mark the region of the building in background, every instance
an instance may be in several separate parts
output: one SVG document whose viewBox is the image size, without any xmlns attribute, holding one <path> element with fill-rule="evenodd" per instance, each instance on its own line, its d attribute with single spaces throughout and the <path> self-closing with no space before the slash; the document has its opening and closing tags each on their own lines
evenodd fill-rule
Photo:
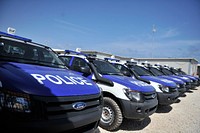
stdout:
<svg viewBox="0 0 200 133">
<path fill-rule="evenodd" d="M 197 69 L 197 74 L 199 77 L 200 79 L 200 64 L 198 64 Z"/>
</svg>

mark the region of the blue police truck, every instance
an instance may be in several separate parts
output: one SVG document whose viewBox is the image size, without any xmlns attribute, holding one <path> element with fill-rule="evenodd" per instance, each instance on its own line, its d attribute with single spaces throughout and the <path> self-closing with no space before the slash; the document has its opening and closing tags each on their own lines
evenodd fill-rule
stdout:
<svg viewBox="0 0 200 133">
<path fill-rule="evenodd" d="M 157 65 L 155 64 L 154 66 L 148 65 L 147 67 L 148 69 L 153 75 L 164 78 L 171 80 L 175 81 L 173 82 L 177 82 L 179 83 L 180 81 L 184 83 L 184 84 L 181 84 L 183 88 L 183 85 L 184 85 L 185 90 L 184 91 L 184 92 L 192 88 L 192 80 L 189 79 L 189 78 L 177 76 L 178 75 L 173 75 L 172 72 L 171 72 L 167 69 L 161 66 L 162 65 Z"/>
<path fill-rule="evenodd" d="M 118 69 L 125 75 L 129 77 L 135 78 L 141 80 L 145 80 L 149 81 L 149 85 L 150 83 L 156 90 L 158 98 L 159 105 L 169 105 L 175 102 L 179 96 L 178 87 L 176 83 L 172 81 L 166 79 L 160 78 L 153 76 L 146 70 L 142 68 L 139 64 L 135 64 L 134 62 L 129 62 L 129 61 L 124 64 L 123 62 L 120 62 L 120 60 L 111 58 L 105 58 L 105 60 L 109 61 L 114 66 Z"/>
<path fill-rule="evenodd" d="M 101 89 L 94 82 L 67 69 L 62 62 L 51 48 L 37 43 L 31 42 L 33 40 L 2 32 L 0 32 L 0 106 L 0 132 L 33 132 L 40 131 L 49 132 L 61 132 L 65 131 L 70 132 L 92 132 L 97 129 L 102 112 L 102 98 Z"/>
<path fill-rule="evenodd" d="M 112 86 L 104 85 L 97 83 L 100 88 L 101 86 L 103 93 L 103 98 L 104 100 L 102 116 L 100 120 L 100 127 L 110 131 L 117 130 L 123 122 L 123 118 L 142 120 L 150 116 L 156 111 L 158 103 L 156 91 L 155 91 L 154 87 L 144 82 L 128 77 L 124 76 L 121 72 L 109 63 L 103 60 L 83 54 L 83 53 L 72 51 L 66 50 L 66 54 L 61 54 L 60 57 L 70 69 L 76 71 L 80 74 L 90 79 L 94 79 L 95 81 L 94 73 L 98 73 L 102 77 L 103 77 L 112 81 L 114 85 Z"/>
</svg>

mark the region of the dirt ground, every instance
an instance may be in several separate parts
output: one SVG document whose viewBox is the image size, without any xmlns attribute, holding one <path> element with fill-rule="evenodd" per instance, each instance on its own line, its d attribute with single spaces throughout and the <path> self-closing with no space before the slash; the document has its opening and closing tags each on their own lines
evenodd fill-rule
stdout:
<svg viewBox="0 0 200 133">
<path fill-rule="evenodd" d="M 155 113 L 149 117 L 140 122 L 132 120 L 129 120 L 125 119 L 122 124 L 118 131 L 112 131 L 115 133 L 200 133 L 200 87 L 196 87 L 196 88 L 191 90 L 184 95 L 180 97 L 179 98 L 177 102 L 169 106 L 167 106 L 159 107 Z M 99 129 L 100 133 L 110 133 L 110 132 L 103 129 L 99 127 Z"/>
</svg>

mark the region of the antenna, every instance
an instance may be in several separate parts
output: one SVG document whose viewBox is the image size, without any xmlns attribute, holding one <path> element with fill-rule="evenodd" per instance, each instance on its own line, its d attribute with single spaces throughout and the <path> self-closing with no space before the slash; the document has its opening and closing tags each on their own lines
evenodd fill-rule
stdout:
<svg viewBox="0 0 200 133">
<path fill-rule="evenodd" d="M 154 24 L 153 26 L 152 31 L 154 34 L 156 32 L 156 28 Z"/>
<path fill-rule="evenodd" d="M 153 51 L 154 45 L 154 34 L 157 30 L 156 29 L 155 24 L 153 24 L 152 30 L 153 36 L 152 34 L 153 37 L 152 48 L 151 55 L 153 59 L 153 53 L 154 49 Z"/>
</svg>

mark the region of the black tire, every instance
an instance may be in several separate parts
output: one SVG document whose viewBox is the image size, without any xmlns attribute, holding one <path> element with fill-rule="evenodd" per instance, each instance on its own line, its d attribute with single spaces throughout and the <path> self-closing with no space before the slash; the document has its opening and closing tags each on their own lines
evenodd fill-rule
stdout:
<svg viewBox="0 0 200 133">
<path fill-rule="evenodd" d="M 104 102 L 102 115 L 101 117 L 99 126 L 104 129 L 108 130 L 109 131 L 117 130 L 121 124 L 123 120 L 122 112 L 121 112 L 120 108 L 116 102 L 112 99 L 108 97 L 104 97 Z"/>
</svg>

